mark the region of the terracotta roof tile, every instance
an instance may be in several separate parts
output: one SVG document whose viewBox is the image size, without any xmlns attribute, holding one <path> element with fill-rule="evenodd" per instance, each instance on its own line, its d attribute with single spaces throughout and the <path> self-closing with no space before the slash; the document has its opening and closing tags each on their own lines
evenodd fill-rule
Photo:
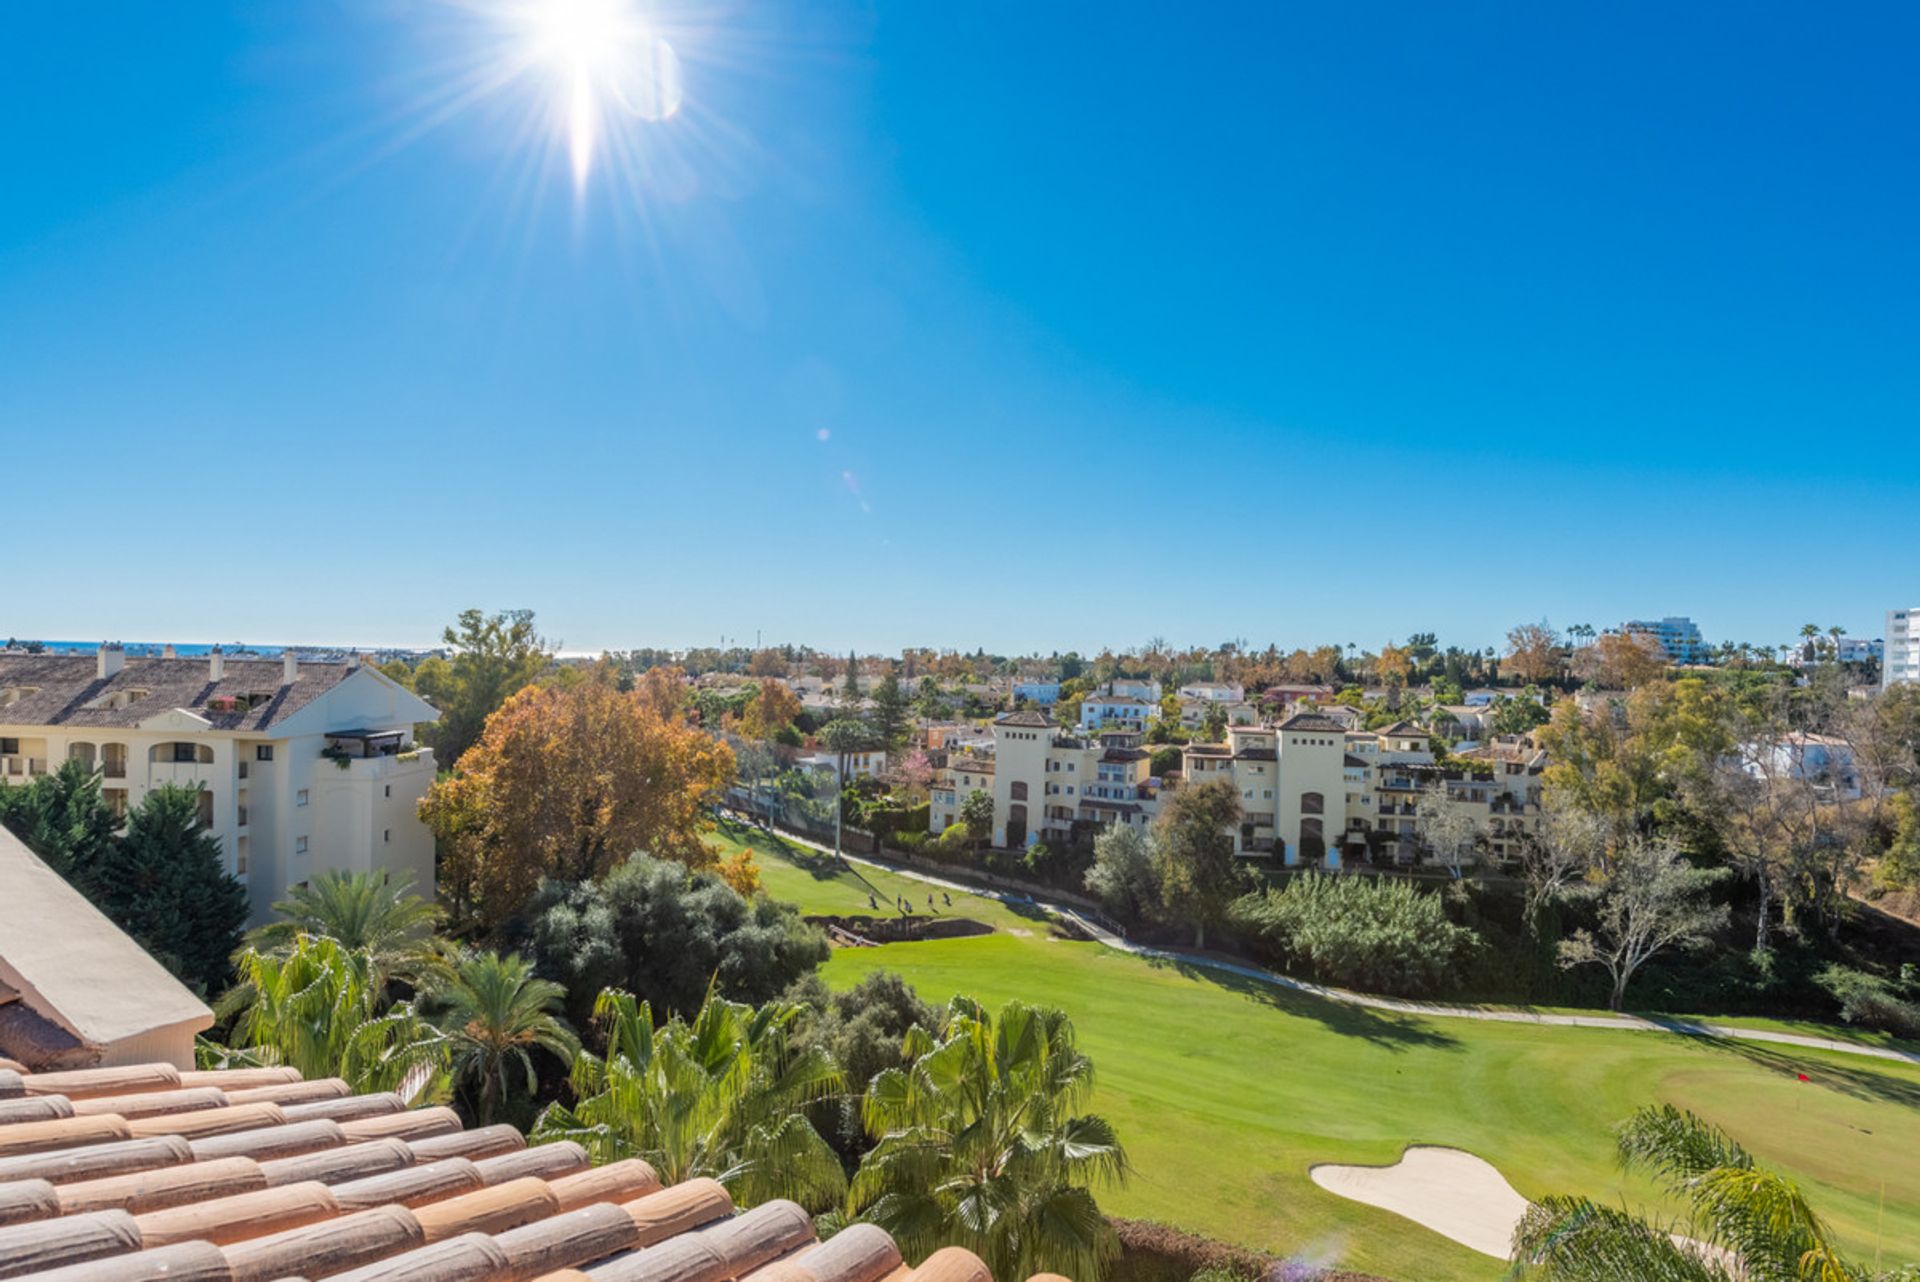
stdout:
<svg viewBox="0 0 1920 1282">
<path fill-rule="evenodd" d="M 181 1074 L 164 1065 L 40 1074 L 0 1069 L 0 1275 L 42 1282 L 446 1282 L 993 1282 L 975 1255 L 948 1247 L 909 1270 L 889 1235 L 872 1225 L 854 1225 L 821 1244 L 804 1209 L 779 1199 L 741 1211 L 718 1182 L 697 1178 L 666 1188 L 648 1163 L 631 1159 L 594 1167 L 571 1141 L 532 1147 L 510 1126 L 462 1129 L 447 1108 L 405 1109 L 393 1095 L 353 1095 L 336 1079 L 302 1082 L 284 1070 Z"/>
</svg>

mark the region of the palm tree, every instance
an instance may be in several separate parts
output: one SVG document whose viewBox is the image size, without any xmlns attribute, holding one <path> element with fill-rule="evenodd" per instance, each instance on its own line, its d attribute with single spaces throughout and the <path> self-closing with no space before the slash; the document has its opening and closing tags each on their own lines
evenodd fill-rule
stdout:
<svg viewBox="0 0 1920 1282">
<path fill-rule="evenodd" d="M 814 1129 L 803 1110 L 841 1089 L 841 1075 L 823 1049 L 796 1050 L 789 1042 L 789 1028 L 804 1008 L 778 1000 L 758 1008 L 709 995 L 690 1024 L 677 1018 L 656 1028 L 651 1007 L 618 989 L 606 989 L 595 1002 L 595 1021 L 607 1036 L 606 1058 L 583 1052 L 575 1057 L 570 1081 L 576 1102 L 571 1109 L 555 1104 L 543 1111 L 534 1127 L 535 1140 L 576 1139 L 601 1163 L 637 1156 L 649 1162 L 668 1185 L 703 1176 L 719 1180 L 742 1206 L 785 1196 L 817 1211 L 838 1203 L 847 1185 L 837 1155 Z"/>
<path fill-rule="evenodd" d="M 1010 1278 L 1052 1272 L 1091 1282 L 1118 1256 L 1118 1241 L 1088 1188 L 1123 1182 L 1128 1160 L 1107 1121 L 1077 1112 L 1093 1090 L 1093 1065 L 1077 1048 L 1071 1021 L 1059 1010 L 1009 1002 L 995 1016 L 971 999 L 956 997 L 946 1013 L 939 1041 L 917 1027 L 906 1038 L 911 1064 L 879 1073 L 869 1085 L 863 1111 L 868 1131 L 878 1140 L 854 1176 L 849 1209 L 889 1231 L 909 1258 L 920 1258 L 945 1245 L 962 1245 L 981 1257 L 996 1277 Z"/>
<path fill-rule="evenodd" d="M 1649 1171 L 1672 1195 L 1689 1203 L 1690 1215 L 1683 1224 L 1668 1226 L 1583 1197 L 1551 1196 L 1531 1206 L 1515 1231 L 1513 1280 L 1531 1282 L 1610 1282 L 1630 1278 L 1643 1282 L 1868 1282 L 1870 1272 L 1841 1258 L 1825 1226 L 1793 1183 L 1761 1167 L 1727 1134 L 1690 1113 L 1666 1105 L 1643 1108 L 1621 1127 L 1617 1143 L 1625 1166 Z"/>
<path fill-rule="evenodd" d="M 300 936 L 282 955 L 246 949 L 235 959 L 240 982 L 221 999 L 217 1012 L 222 1019 L 236 1016 L 232 1039 L 237 1048 L 253 1051 L 262 1061 L 294 1066 L 307 1078 L 340 1076 L 358 1093 L 398 1091 L 412 1100 L 441 1092 L 448 1043 L 410 1002 L 386 1003 L 372 958 L 327 937 Z"/>
<path fill-rule="evenodd" d="M 246 936 L 246 944 L 259 952 L 285 954 L 302 935 L 328 937 L 351 951 L 368 955 L 382 996 L 395 977 L 418 988 L 446 981 L 449 972 L 433 932 L 445 916 L 441 908 L 411 891 L 412 882 L 394 882 L 385 870 L 370 873 L 326 872 L 294 888 L 272 907 L 283 918 L 257 928 Z"/>
<path fill-rule="evenodd" d="M 439 996 L 447 1008 L 440 1022 L 450 1044 L 450 1071 L 456 1084 L 478 1084 L 478 1118 L 483 1125 L 491 1123 L 496 1106 L 512 1091 L 515 1080 L 524 1081 L 528 1094 L 538 1090 L 538 1077 L 529 1051 L 538 1046 L 570 1065 L 580 1045 L 558 1014 L 565 992 L 563 985 L 535 977 L 531 963 L 516 954 L 502 955 L 483 951 L 462 956 L 453 969 L 451 981 Z"/>
</svg>

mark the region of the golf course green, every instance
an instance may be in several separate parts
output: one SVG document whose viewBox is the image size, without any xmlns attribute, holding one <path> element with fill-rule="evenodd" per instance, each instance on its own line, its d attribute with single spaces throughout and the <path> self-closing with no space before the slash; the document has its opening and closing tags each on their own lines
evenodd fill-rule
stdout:
<svg viewBox="0 0 1920 1282">
<path fill-rule="evenodd" d="M 1094 1108 L 1115 1123 L 1135 1170 L 1126 1188 L 1100 1192 L 1101 1207 L 1116 1214 L 1159 1220 L 1226 1240 L 1411 1282 L 1499 1278 L 1504 1266 L 1400 1217 L 1334 1196 L 1311 1183 L 1307 1169 L 1318 1162 L 1391 1164 L 1410 1143 L 1456 1146 L 1493 1162 L 1523 1195 L 1574 1192 L 1644 1204 L 1655 1196 L 1645 1180 L 1624 1178 L 1614 1162 L 1610 1127 L 1642 1104 L 1670 1101 L 1720 1124 L 1764 1161 L 1795 1178 L 1850 1251 L 1871 1264 L 1920 1260 L 1920 1066 L 1822 1051 L 1655 1033 L 1488 1022 L 1374 1012 L 1195 967 L 1149 961 L 1096 944 L 1055 938 L 1046 922 L 986 898 L 957 892 L 938 911 L 989 923 L 993 935 L 837 950 L 824 974 L 838 988 L 880 968 L 897 971 L 936 1004 L 961 991 L 993 1004 L 1014 998 L 1067 1010 L 1100 1076 Z M 744 829 L 727 829 L 723 843 L 753 847 L 767 893 L 815 913 L 867 913 L 869 900 L 908 896 L 925 909 L 926 884 L 818 855 Z"/>
</svg>

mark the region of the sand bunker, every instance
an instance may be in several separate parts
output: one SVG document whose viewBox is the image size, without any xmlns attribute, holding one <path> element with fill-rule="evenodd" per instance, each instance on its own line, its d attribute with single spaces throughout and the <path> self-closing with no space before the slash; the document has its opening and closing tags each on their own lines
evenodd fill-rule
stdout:
<svg viewBox="0 0 1920 1282">
<path fill-rule="evenodd" d="M 1398 1214 L 1472 1249 L 1505 1261 L 1509 1258 L 1512 1233 L 1529 1204 L 1488 1161 L 1458 1149 L 1416 1145 L 1405 1150 L 1399 1163 L 1385 1167 L 1316 1164 L 1309 1172 L 1315 1183 L 1335 1194 Z"/>
<path fill-rule="evenodd" d="M 1529 1204 L 1490 1163 L 1466 1151 L 1436 1146 L 1407 1147 L 1399 1163 L 1385 1167 L 1316 1165 L 1308 1172 L 1315 1183 L 1335 1194 L 1398 1214 L 1472 1249 L 1503 1260 L 1509 1259 L 1512 1235 Z M 1673 1242 L 1702 1258 L 1731 1269 L 1736 1258 L 1726 1250 L 1677 1234 L 1669 1234 Z"/>
</svg>

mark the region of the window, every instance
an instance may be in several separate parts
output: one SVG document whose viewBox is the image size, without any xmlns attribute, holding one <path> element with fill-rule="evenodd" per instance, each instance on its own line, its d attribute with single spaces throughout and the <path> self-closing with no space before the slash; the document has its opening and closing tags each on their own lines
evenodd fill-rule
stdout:
<svg viewBox="0 0 1920 1282">
<path fill-rule="evenodd" d="M 1016 781 L 1011 784 L 1011 799 L 1017 801 L 1024 801 L 1028 799 L 1028 791 L 1027 784 L 1022 781 Z"/>
<path fill-rule="evenodd" d="M 384 790 L 385 797 L 390 798 L 391 796 L 391 784 L 386 784 Z"/>
<path fill-rule="evenodd" d="M 391 835 L 391 830 L 387 829 L 383 831 L 383 842 L 390 843 Z"/>
<path fill-rule="evenodd" d="M 295 844 L 295 854 L 305 854 L 308 850 L 308 837 L 303 835 L 296 837 Z"/>
<path fill-rule="evenodd" d="M 0 738 L 0 754 L 9 755 L 17 755 L 19 751 L 19 740 L 15 738 Z"/>
<path fill-rule="evenodd" d="M 1318 815 L 1324 813 L 1324 798 L 1322 794 L 1317 792 L 1308 792 L 1301 795 L 1301 814 L 1306 815 Z"/>
<path fill-rule="evenodd" d="M 305 789 L 299 789 L 296 794 L 296 806 L 303 807 L 308 805 L 310 797 L 309 790 Z"/>
<path fill-rule="evenodd" d="M 274 758 L 274 750 L 271 744 L 256 745 L 255 760 L 265 762 L 271 762 Z"/>
<path fill-rule="evenodd" d="M 172 745 L 172 761 L 176 763 L 195 763 L 197 759 L 197 745 L 189 742 L 176 742 Z"/>
</svg>

